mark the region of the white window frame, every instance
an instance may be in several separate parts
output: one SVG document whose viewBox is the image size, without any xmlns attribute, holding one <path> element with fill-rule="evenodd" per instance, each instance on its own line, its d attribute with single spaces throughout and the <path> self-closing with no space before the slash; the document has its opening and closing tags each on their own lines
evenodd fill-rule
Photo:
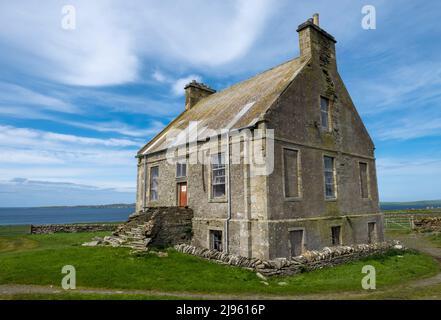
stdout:
<svg viewBox="0 0 441 320">
<path fill-rule="evenodd" d="M 159 200 L 159 173 L 160 169 L 158 165 L 154 166 L 151 166 L 149 170 L 150 176 L 149 182 L 150 180 L 149 187 L 149 199 L 151 202 L 155 202 Z M 154 177 L 152 173 L 154 169 L 157 169 L 157 175 Z M 154 189 L 153 184 L 154 180 L 156 182 L 156 186 Z M 156 198 L 153 198 L 154 191 L 156 194 Z"/>
<path fill-rule="evenodd" d="M 338 192 L 337 191 L 337 184 L 336 163 L 336 158 L 333 156 L 325 154 L 322 159 L 323 167 L 323 171 L 324 191 L 325 199 L 328 201 L 333 201 L 337 199 Z M 326 168 L 326 163 L 325 159 L 328 158 L 332 159 L 332 167 L 333 187 L 333 196 L 328 196 L 327 193 L 327 188 L 326 188 L 328 184 L 326 180 L 326 173 L 327 173 L 331 172 Z"/>
<path fill-rule="evenodd" d="M 188 168 L 187 159 L 185 158 L 181 158 L 176 161 L 176 178 L 186 178 L 188 175 Z M 180 175 L 179 173 L 179 169 L 180 167 L 182 172 L 182 167 L 185 167 L 185 175 Z"/>
<path fill-rule="evenodd" d="M 222 200 L 226 198 L 227 186 L 227 171 L 228 169 L 226 165 L 225 158 L 225 153 L 221 152 L 219 153 L 211 154 L 210 157 L 210 198 L 213 200 Z M 224 183 L 215 183 L 214 180 L 215 174 L 214 176 L 214 171 L 222 171 L 220 170 L 224 170 L 224 175 L 222 176 L 216 176 L 217 178 L 222 177 L 224 178 Z M 215 196 L 214 193 L 214 187 L 219 185 L 224 185 L 224 194 L 220 196 Z M 217 164 L 213 163 L 213 158 L 217 156 L 216 163 L 219 159 L 219 154 L 221 158 L 221 162 L 223 158 L 223 164 Z M 215 169 L 214 166 L 219 166 Z"/>
</svg>

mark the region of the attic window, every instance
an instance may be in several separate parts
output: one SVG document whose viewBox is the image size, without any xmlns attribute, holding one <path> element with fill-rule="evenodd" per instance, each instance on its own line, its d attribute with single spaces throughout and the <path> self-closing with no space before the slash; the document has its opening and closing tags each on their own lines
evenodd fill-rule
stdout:
<svg viewBox="0 0 441 320">
<path fill-rule="evenodd" d="M 226 185 L 225 180 L 226 182 L 225 175 L 226 171 L 225 170 L 225 157 L 223 153 L 212 155 L 211 163 L 212 177 L 212 197 L 217 198 L 225 196 Z"/>
<path fill-rule="evenodd" d="M 320 99 L 321 119 L 321 125 L 323 129 L 328 130 L 330 129 L 330 120 L 329 109 L 330 103 L 329 99 L 322 97 Z"/>
</svg>

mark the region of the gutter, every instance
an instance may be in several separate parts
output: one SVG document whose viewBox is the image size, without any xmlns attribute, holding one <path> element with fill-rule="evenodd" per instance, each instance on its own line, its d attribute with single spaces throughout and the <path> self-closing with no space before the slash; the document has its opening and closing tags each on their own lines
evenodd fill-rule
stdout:
<svg viewBox="0 0 441 320">
<path fill-rule="evenodd" d="M 226 156 L 228 165 L 227 168 L 227 186 L 228 190 L 227 199 L 227 218 L 225 222 L 225 251 L 228 255 L 229 251 L 229 224 L 232 218 L 231 205 L 231 192 L 230 183 L 231 179 L 230 168 L 231 163 L 230 158 L 230 131 L 228 130 L 226 135 L 227 137 L 227 149 Z"/>
</svg>

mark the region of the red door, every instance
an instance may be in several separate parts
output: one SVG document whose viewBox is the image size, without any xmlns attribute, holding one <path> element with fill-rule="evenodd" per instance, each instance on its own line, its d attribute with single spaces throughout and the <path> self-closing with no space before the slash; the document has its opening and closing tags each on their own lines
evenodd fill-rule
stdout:
<svg viewBox="0 0 441 320">
<path fill-rule="evenodd" d="M 178 194 L 179 206 L 182 207 L 186 207 L 187 205 L 187 183 L 182 183 L 178 184 Z"/>
</svg>

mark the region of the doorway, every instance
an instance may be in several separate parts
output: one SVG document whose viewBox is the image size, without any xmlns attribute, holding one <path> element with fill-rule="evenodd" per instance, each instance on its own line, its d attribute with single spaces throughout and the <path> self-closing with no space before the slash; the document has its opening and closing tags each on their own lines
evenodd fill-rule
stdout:
<svg viewBox="0 0 441 320">
<path fill-rule="evenodd" d="M 291 256 L 294 257 L 301 255 L 303 253 L 304 243 L 304 239 L 303 241 L 304 235 L 303 230 L 294 230 L 289 232 L 290 243 L 291 251 Z"/>
<path fill-rule="evenodd" d="M 179 207 L 186 207 L 188 203 L 187 200 L 187 183 L 185 182 L 183 183 L 178 183 L 178 203 Z"/>
</svg>

